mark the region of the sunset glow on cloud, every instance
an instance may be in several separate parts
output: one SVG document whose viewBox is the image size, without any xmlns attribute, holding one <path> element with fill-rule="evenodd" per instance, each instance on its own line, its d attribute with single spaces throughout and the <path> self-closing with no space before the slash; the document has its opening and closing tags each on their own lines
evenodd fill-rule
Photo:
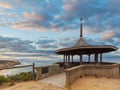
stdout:
<svg viewBox="0 0 120 90">
<path fill-rule="evenodd" d="M 113 53 L 110 53 L 110 58 L 114 58 L 115 54 L 116 55 L 118 60 L 120 58 L 120 54 L 118 54 L 120 51 L 120 1 L 118 0 L 90 0 L 92 1 L 86 0 L 0 0 L 0 56 L 8 59 L 12 58 L 13 59 L 19 59 L 23 58 L 30 59 L 35 59 L 44 60 L 42 59 L 52 60 L 61 59 L 59 56 L 55 55 L 55 51 L 59 48 L 67 47 L 71 46 L 75 44 L 79 38 L 80 20 L 81 16 L 83 19 L 84 17 L 83 28 L 84 37 L 88 43 L 98 45 L 113 45 L 119 48 L 117 52 Z M 107 55 L 104 57 L 108 57 Z M 95 43 L 90 43 L 93 42 Z"/>
</svg>

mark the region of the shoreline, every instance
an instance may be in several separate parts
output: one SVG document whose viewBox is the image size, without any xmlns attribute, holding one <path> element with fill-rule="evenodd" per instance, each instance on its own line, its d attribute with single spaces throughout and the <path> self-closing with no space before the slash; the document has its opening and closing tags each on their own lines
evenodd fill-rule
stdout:
<svg viewBox="0 0 120 90">
<path fill-rule="evenodd" d="M 4 67 L 7 67 L 17 65 L 22 64 L 18 61 L 14 61 L 4 60 L 0 60 L 0 69 Z"/>
<path fill-rule="evenodd" d="M 7 75 L 13 71 L 14 70 L 3 69 L 1 68 L 13 66 L 21 64 L 19 61 L 14 61 L 10 60 L 12 61 L 6 60 L 0 60 L 0 75 Z"/>
</svg>

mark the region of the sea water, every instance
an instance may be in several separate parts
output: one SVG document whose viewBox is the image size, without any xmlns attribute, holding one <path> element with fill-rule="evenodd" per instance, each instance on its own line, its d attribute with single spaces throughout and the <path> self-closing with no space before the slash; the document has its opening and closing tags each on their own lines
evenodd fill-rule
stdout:
<svg viewBox="0 0 120 90">
<path fill-rule="evenodd" d="M 35 67 L 44 66 L 52 65 L 52 64 L 56 62 L 60 62 L 60 60 L 17 60 L 21 63 L 20 66 L 23 65 L 33 65 L 31 64 L 35 63 Z M 23 68 L 9 69 L 4 70 L 0 71 L 0 75 L 13 75 L 23 72 L 27 72 L 32 71 L 32 67 L 23 67 Z M 16 64 L 16 66 L 17 66 L 17 65 Z M 18 64 L 18 66 L 19 66 L 19 65 Z"/>
<path fill-rule="evenodd" d="M 35 63 L 35 67 L 44 66 L 51 65 L 56 62 L 61 62 L 64 60 L 18 60 L 21 64 L 19 65 L 33 65 L 31 64 Z M 0 71 L 0 75 L 14 75 L 19 73 L 24 72 L 32 71 L 32 67 L 24 67 L 24 68 L 10 69 Z M 120 63 L 120 60 L 118 59 L 116 59 L 112 60 L 114 59 L 109 59 L 109 60 L 106 58 L 104 58 L 103 61 L 106 62 Z M 75 60 L 73 61 L 77 61 L 79 60 Z M 83 60 L 86 61 L 88 60 Z M 91 61 L 93 61 L 92 59 Z"/>
</svg>

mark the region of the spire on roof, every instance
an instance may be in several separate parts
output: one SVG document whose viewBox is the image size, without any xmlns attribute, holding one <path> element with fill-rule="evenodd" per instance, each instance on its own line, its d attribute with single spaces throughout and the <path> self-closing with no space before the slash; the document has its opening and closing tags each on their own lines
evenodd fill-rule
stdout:
<svg viewBox="0 0 120 90">
<path fill-rule="evenodd" d="M 81 21 L 80 28 L 80 37 L 82 37 L 82 24 L 83 18 L 81 18 L 80 21 Z"/>
<path fill-rule="evenodd" d="M 81 25 L 80 30 L 80 39 L 78 41 L 73 47 L 82 46 L 88 46 L 87 42 L 83 39 L 83 37 L 82 33 L 83 35 L 82 30 L 82 24 L 83 18 L 80 19 L 81 22 L 80 27 Z"/>
</svg>

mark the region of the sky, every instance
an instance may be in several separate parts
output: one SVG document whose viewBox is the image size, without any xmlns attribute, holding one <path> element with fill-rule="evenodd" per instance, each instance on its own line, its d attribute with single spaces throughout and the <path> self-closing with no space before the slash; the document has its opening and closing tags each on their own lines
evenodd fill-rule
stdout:
<svg viewBox="0 0 120 90">
<path fill-rule="evenodd" d="M 80 18 L 83 18 L 83 36 L 86 41 L 91 45 L 113 45 L 117 47 L 118 49 L 117 51 L 106 54 L 104 56 L 105 59 L 116 60 L 120 60 L 120 6 L 120 0 L 0 0 L 0 59 L 4 59 L 8 60 L 11 59 L 17 60 L 21 59 L 30 60 L 62 60 L 62 56 L 56 55 L 55 52 L 58 49 L 62 48 L 69 47 L 75 44 L 79 38 L 80 22 Z"/>
</svg>

